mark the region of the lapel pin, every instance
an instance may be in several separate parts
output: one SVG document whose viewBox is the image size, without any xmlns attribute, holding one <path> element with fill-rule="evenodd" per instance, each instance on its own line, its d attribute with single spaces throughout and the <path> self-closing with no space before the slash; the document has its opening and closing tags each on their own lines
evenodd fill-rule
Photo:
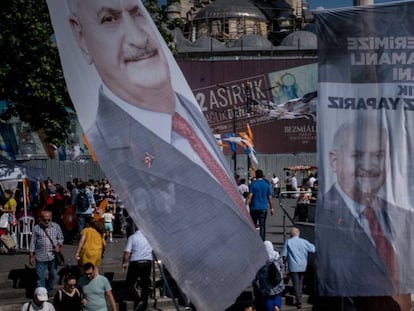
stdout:
<svg viewBox="0 0 414 311">
<path fill-rule="evenodd" d="M 153 156 L 147 152 L 145 154 L 144 161 L 145 165 L 149 168 L 150 168 L 153 160 L 154 160 L 154 156 Z"/>
</svg>

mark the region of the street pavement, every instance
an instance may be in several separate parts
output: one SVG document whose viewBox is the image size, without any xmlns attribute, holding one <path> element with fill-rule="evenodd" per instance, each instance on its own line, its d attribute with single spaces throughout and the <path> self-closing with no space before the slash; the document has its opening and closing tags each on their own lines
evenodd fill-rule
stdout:
<svg viewBox="0 0 414 311">
<path fill-rule="evenodd" d="M 16 269 L 23 269 L 27 266 L 30 267 L 28 260 L 28 251 L 25 249 L 19 249 L 15 255 L 0 255 L 0 300 L 2 303 L 0 306 L 0 311 L 10 311 L 19 310 L 17 302 L 21 303 L 27 300 L 20 289 L 20 295 L 17 293 L 18 289 L 10 290 L 12 286 L 12 281 L 8 279 L 9 271 Z M 114 236 L 114 243 L 107 243 L 107 246 L 100 271 L 103 274 L 108 273 L 116 281 L 121 280 L 125 280 L 125 271 L 122 271 L 121 264 L 123 250 L 126 243 L 126 238 L 122 236 Z M 266 238 L 274 243 L 276 250 L 281 251 L 284 242 L 288 237 L 288 233 L 291 226 L 288 217 L 284 217 L 282 211 L 279 206 L 279 200 L 274 199 L 275 214 L 272 216 L 268 215 L 266 227 Z M 62 252 L 64 255 L 66 265 L 76 265 L 76 261 L 74 257 L 76 250 L 76 245 L 65 244 L 62 248 Z M 164 298 L 160 296 L 156 310 L 175 310 L 172 303 L 165 303 Z M 282 203 L 292 218 L 293 217 L 295 200 L 291 199 L 283 199 Z M 124 306 L 120 309 L 129 310 L 133 307 L 130 303 Z M 7 307 L 8 302 L 15 305 Z M 284 307 L 284 310 L 289 310 L 289 308 Z M 306 306 L 302 309 L 305 310 Z"/>
<path fill-rule="evenodd" d="M 272 216 L 268 215 L 266 227 L 266 238 L 274 243 L 276 249 L 280 252 L 284 241 L 288 238 L 289 229 L 291 225 L 288 219 L 283 217 L 283 214 L 279 207 L 278 200 L 274 199 L 275 214 Z M 126 242 L 126 237 L 115 236 L 114 243 L 107 243 L 107 247 L 102 265 L 111 267 L 118 266 L 120 270 L 123 250 Z M 8 272 L 13 269 L 24 268 L 25 265 L 29 265 L 27 248 L 17 250 L 17 254 L 13 256 L 5 255 L 0 255 L 0 273 Z M 74 257 L 76 250 L 76 245 L 65 244 L 62 248 L 62 252 L 65 257 L 65 263 L 71 265 L 75 265 L 76 261 Z M 290 199 L 285 199 L 281 202 L 286 205 L 286 209 L 293 217 L 294 209 L 294 200 Z M 285 219 L 287 231 L 283 234 L 283 223 Z"/>
</svg>

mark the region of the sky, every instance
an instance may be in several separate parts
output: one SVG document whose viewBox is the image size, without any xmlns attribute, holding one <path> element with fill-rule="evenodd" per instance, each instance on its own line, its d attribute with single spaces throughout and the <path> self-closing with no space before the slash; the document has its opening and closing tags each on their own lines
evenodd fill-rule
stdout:
<svg viewBox="0 0 414 311">
<path fill-rule="evenodd" d="M 319 7 L 324 7 L 322 8 L 328 9 L 346 7 L 353 6 L 353 0 L 307 0 L 309 6 L 311 10 L 315 9 Z M 395 2 L 398 0 L 373 0 L 374 4 L 379 4 L 384 3 Z"/>
</svg>

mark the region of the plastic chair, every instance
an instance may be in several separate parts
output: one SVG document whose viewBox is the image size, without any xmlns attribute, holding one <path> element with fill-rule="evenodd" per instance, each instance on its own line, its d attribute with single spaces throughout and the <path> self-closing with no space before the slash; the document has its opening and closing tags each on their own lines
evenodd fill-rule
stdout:
<svg viewBox="0 0 414 311">
<path fill-rule="evenodd" d="M 23 215 L 18 221 L 18 225 L 19 247 L 21 250 L 24 246 L 24 241 L 26 242 L 25 245 L 28 251 L 29 246 L 30 238 L 31 238 L 35 221 L 34 217 L 28 216 L 24 217 Z"/>
</svg>

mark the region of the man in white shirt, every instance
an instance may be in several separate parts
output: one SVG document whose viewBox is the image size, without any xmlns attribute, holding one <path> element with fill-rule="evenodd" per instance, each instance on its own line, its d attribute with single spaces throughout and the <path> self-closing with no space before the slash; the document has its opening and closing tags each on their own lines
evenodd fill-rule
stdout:
<svg viewBox="0 0 414 311">
<path fill-rule="evenodd" d="M 33 302 L 28 302 L 22 305 L 21 310 L 22 311 L 55 311 L 55 310 L 54 306 L 50 303 L 48 301 L 49 298 L 47 289 L 43 287 L 37 287 L 34 292 L 33 298 Z"/>
<path fill-rule="evenodd" d="M 123 270 L 126 270 L 128 259 L 129 262 L 126 280 L 127 286 L 128 289 L 132 290 L 132 294 L 134 298 L 134 310 L 141 311 L 146 310 L 148 305 L 148 299 L 150 291 L 150 280 L 153 256 L 152 253 L 152 249 L 148 241 L 142 233 L 138 230 L 129 237 L 123 254 L 122 265 Z M 139 295 L 136 284 L 140 279 L 141 295 Z"/>
<path fill-rule="evenodd" d="M 245 192 L 249 192 L 249 188 L 247 184 L 246 186 L 246 179 L 242 178 L 241 180 L 240 178 L 240 185 L 237 187 L 240 194 L 241 195 L 243 196 Z"/>
<path fill-rule="evenodd" d="M 296 178 L 296 173 L 293 173 L 291 178 L 292 186 L 292 191 L 296 191 L 297 192 L 299 191 L 297 177 Z M 297 193 L 292 195 L 294 196 L 292 197 L 296 198 L 300 195 Z"/>
<path fill-rule="evenodd" d="M 273 195 L 275 198 L 279 198 L 280 192 L 280 183 L 279 178 L 275 175 L 277 174 L 273 174 L 273 176 L 271 180 L 271 182 L 273 189 Z"/>
</svg>

